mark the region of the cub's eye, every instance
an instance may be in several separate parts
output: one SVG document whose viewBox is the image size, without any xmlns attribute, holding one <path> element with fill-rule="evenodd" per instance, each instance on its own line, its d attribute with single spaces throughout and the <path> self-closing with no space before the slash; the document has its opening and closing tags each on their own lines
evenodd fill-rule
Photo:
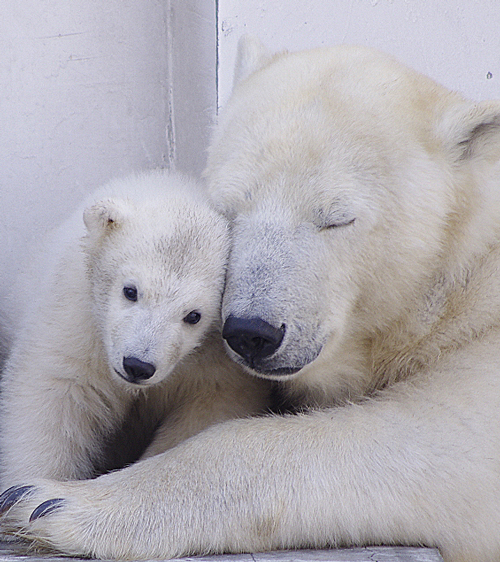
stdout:
<svg viewBox="0 0 500 562">
<path fill-rule="evenodd" d="M 201 318 L 201 314 L 198 312 L 194 310 L 187 314 L 183 319 L 185 323 L 193 325 L 198 323 L 199 322 Z"/>
<path fill-rule="evenodd" d="M 137 288 L 132 286 L 125 286 L 123 289 L 123 294 L 127 300 L 134 302 L 136 302 L 138 297 L 137 290 Z"/>
</svg>

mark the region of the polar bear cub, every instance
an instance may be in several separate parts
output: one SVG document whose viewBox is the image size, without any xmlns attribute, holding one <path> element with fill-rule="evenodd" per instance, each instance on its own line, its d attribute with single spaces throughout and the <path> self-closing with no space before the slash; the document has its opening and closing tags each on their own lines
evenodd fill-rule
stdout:
<svg viewBox="0 0 500 562">
<path fill-rule="evenodd" d="M 227 222 L 211 209 L 200 188 L 191 181 L 159 170 L 112 182 L 97 192 L 51 236 L 47 245 L 37 256 L 34 274 L 26 273 L 18 285 L 29 289 L 15 300 L 26 303 L 26 310 L 20 320 L 16 338 L 4 371 L 1 404 L 2 425 L 0 435 L 2 488 L 32 477 L 49 477 L 60 480 L 87 478 L 135 460 L 149 443 L 145 457 L 160 452 L 218 420 L 253 413 L 260 409 L 262 385 L 256 386 L 225 357 L 217 330 L 229 241 Z M 245 395 L 237 391 L 240 384 L 245 384 Z"/>
</svg>

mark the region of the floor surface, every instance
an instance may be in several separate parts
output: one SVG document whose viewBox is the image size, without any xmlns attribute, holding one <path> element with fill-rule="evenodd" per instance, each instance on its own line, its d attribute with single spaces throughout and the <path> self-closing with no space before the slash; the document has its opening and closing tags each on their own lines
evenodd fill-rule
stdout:
<svg viewBox="0 0 500 562">
<path fill-rule="evenodd" d="M 224 555 L 183 558 L 181 562 L 443 562 L 438 550 L 425 548 L 399 547 L 367 547 L 365 548 L 357 548 L 333 550 L 312 550 L 282 551 L 234 555 Z M 0 543 L 0 562 L 81 562 L 81 559 L 50 555 L 29 555 L 7 543 Z"/>
</svg>

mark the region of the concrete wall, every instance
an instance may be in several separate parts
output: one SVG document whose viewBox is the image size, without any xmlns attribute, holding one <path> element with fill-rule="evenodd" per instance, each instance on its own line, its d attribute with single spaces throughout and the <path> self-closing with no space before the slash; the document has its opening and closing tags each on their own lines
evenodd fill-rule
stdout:
<svg viewBox="0 0 500 562">
<path fill-rule="evenodd" d="M 169 153 L 165 131 L 168 108 L 167 61 L 167 6 L 163 0 L 144 0 L 137 2 L 118 0 L 3 0 L 0 21 L 0 205 L 2 212 L 0 223 L 0 288 L 10 283 L 26 242 L 60 219 L 86 193 L 114 175 L 126 174 L 134 169 L 169 164 Z"/>
<path fill-rule="evenodd" d="M 232 70 L 237 40 L 244 33 L 256 34 L 272 51 L 286 48 L 293 50 L 340 43 L 362 44 L 378 48 L 395 55 L 401 60 L 445 85 L 475 99 L 500 98 L 500 32 L 500 2 L 496 0 L 300 0 L 271 1 L 267 0 L 219 0 L 219 69 L 218 73 L 219 93 L 219 105 L 223 106 L 230 92 L 232 80 Z"/>
<path fill-rule="evenodd" d="M 216 117 L 216 84 L 217 50 L 216 0 L 172 0 L 171 15 L 169 25 L 171 40 L 169 45 L 171 76 L 169 81 L 172 89 L 173 112 L 175 128 L 173 137 L 174 163 L 177 170 L 200 175 L 204 167 L 206 159 L 206 150 L 209 140 L 212 126 Z"/>
</svg>

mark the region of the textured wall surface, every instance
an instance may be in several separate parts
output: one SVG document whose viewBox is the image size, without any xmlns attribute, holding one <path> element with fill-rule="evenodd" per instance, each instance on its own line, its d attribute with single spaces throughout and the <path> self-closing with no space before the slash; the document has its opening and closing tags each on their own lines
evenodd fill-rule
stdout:
<svg viewBox="0 0 500 562">
<path fill-rule="evenodd" d="M 340 43 L 361 44 L 378 48 L 394 55 L 404 62 L 447 86 L 475 99 L 500 98 L 500 35 L 496 31 L 500 23 L 500 1 L 492 0 L 313 0 L 270 2 L 264 0 L 218 0 L 219 18 L 219 106 L 223 106 L 230 92 L 232 80 L 232 70 L 237 41 L 243 33 L 256 34 L 272 50 L 288 49 L 293 50 Z"/>
<path fill-rule="evenodd" d="M 114 175 L 126 174 L 135 169 L 168 164 L 168 150 L 165 130 L 167 119 L 167 8 L 164 0 L 143 0 L 139 2 L 116 0 L 25 0 L 21 2 L 6 0 L 3 4 L 0 25 L 0 206 L 3 215 L 0 224 L 0 269 L 2 293 L 10 282 L 25 243 L 59 220 L 86 193 Z"/>
</svg>

